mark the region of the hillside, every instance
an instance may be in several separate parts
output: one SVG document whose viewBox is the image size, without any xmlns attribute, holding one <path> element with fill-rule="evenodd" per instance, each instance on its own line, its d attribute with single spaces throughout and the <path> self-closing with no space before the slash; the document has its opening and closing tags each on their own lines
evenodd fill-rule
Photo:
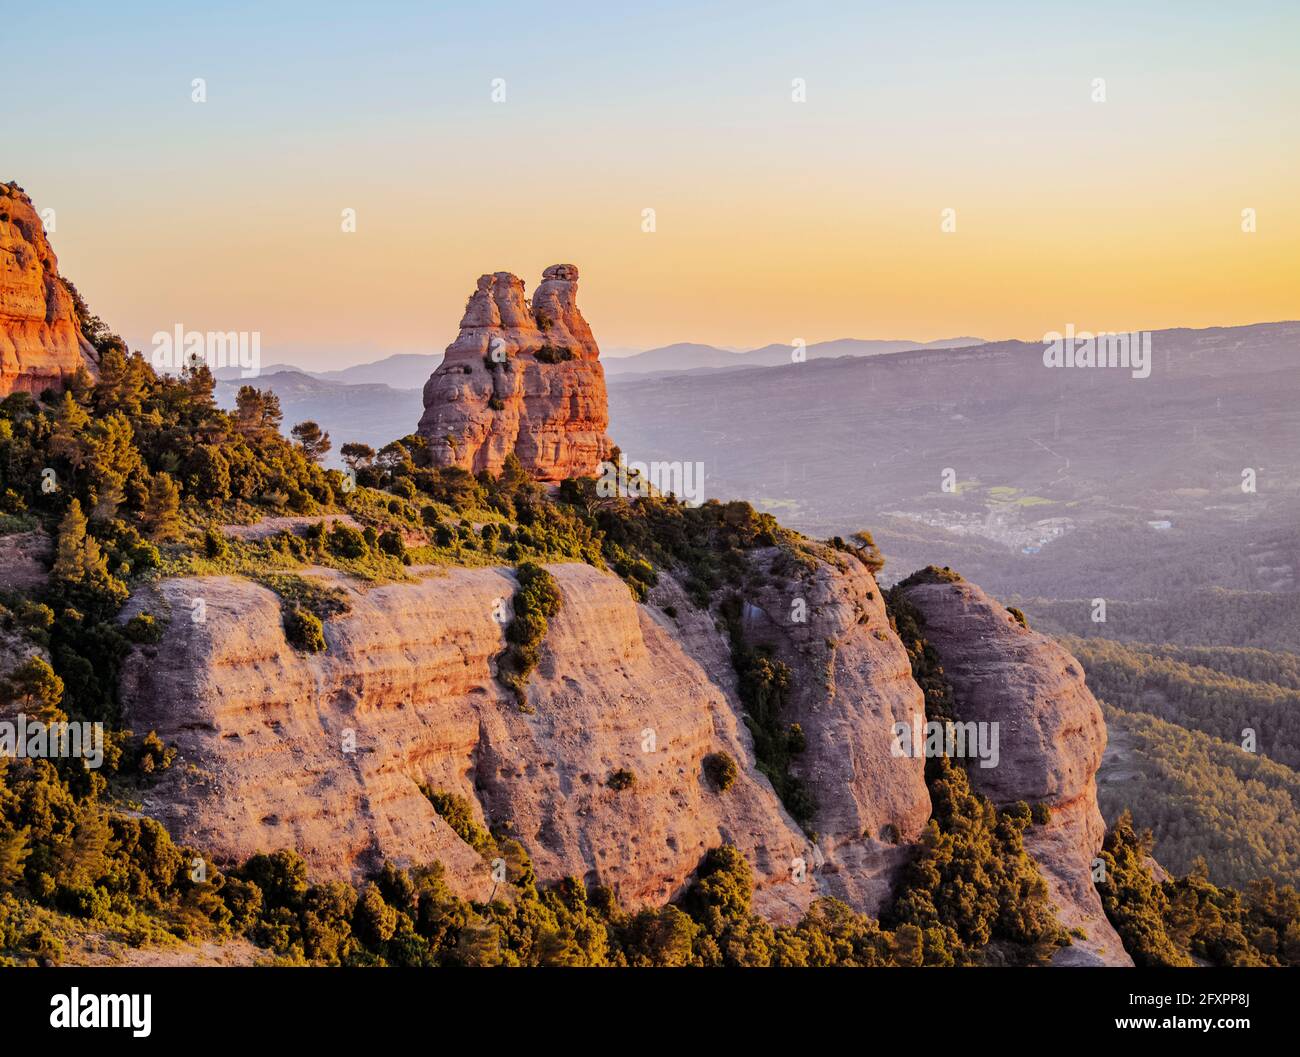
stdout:
<svg viewBox="0 0 1300 1057">
<path fill-rule="evenodd" d="M 1212 882 L 1243 887 L 1267 877 L 1280 884 L 1298 885 L 1300 877 L 1300 772 L 1260 755 L 1244 752 L 1239 746 L 1144 713 L 1126 711 L 1103 704 L 1110 740 L 1098 776 L 1098 799 L 1103 814 L 1110 824 L 1128 810 L 1138 826 L 1154 831 L 1154 853 L 1163 866 L 1178 874 L 1190 872 L 1202 861 Z"/>
<path fill-rule="evenodd" d="M 1151 377 L 1134 379 L 1128 371 L 1044 368 L 1041 343 L 1004 342 L 967 349 L 815 361 L 762 370 L 623 381 L 610 388 L 611 413 L 628 459 L 702 461 L 710 496 L 743 496 L 812 535 L 847 534 L 867 525 L 894 566 L 908 570 L 930 561 L 958 568 L 1000 595 L 1135 598 L 1210 586 L 1276 591 L 1295 589 L 1300 511 L 1300 422 L 1293 410 L 1300 383 L 1300 324 L 1283 323 L 1231 328 L 1153 332 Z M 1243 468 L 1256 469 L 1256 491 L 1242 491 Z M 951 471 L 952 490 L 944 491 L 945 470 Z"/>
</svg>

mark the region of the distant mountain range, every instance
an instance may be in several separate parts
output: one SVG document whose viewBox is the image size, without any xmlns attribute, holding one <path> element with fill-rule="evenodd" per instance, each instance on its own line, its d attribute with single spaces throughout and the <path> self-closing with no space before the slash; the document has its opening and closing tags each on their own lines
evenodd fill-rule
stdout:
<svg viewBox="0 0 1300 1057">
<path fill-rule="evenodd" d="M 294 424 L 306 420 L 317 421 L 331 436 L 334 450 L 326 461 L 327 465 L 339 466 L 338 448 L 349 440 L 365 443 L 377 449 L 389 442 L 414 431 L 423 409 L 420 389 L 408 387 L 400 388 L 378 383 L 353 384 L 329 380 L 289 367 L 272 368 L 253 379 L 219 380 L 216 389 L 216 400 L 222 408 L 233 409 L 238 388 L 246 384 L 274 392 L 280 398 L 285 432 Z"/>
<path fill-rule="evenodd" d="M 406 354 L 392 355 L 377 361 L 355 365 L 341 369 L 321 371 L 308 371 L 293 364 L 277 363 L 263 367 L 257 379 L 241 379 L 239 367 L 221 368 L 216 373 L 217 380 L 223 381 L 261 384 L 270 376 L 287 372 L 299 373 L 318 380 L 348 385 L 364 385 L 377 384 L 399 389 L 422 389 L 424 384 L 442 360 L 442 354 Z"/>
<path fill-rule="evenodd" d="M 793 346 L 773 344 L 745 352 L 739 352 L 703 344 L 682 342 L 625 356 L 601 358 L 607 378 L 702 369 L 715 370 L 785 365 L 792 362 Z M 300 373 L 319 380 L 351 385 L 381 384 L 397 389 L 422 389 L 428 378 L 442 361 L 442 354 L 403 353 L 337 370 L 311 371 L 288 363 L 275 363 L 263 367 L 258 377 L 263 381 L 270 376 L 287 372 Z M 958 337 L 925 343 L 905 340 L 840 339 L 810 344 L 806 349 L 807 360 L 847 356 L 871 356 L 912 350 L 956 348 L 982 344 L 983 338 Z M 215 372 L 219 381 L 248 383 L 249 379 L 241 379 L 239 367 L 228 367 Z"/>
<path fill-rule="evenodd" d="M 629 356 L 602 360 L 607 377 L 700 369 L 728 369 L 787 365 L 793 363 L 794 348 L 793 344 L 771 344 L 750 351 L 738 352 L 697 343 L 678 343 Z M 973 337 L 957 337 L 924 343 L 907 340 L 840 339 L 809 344 L 805 351 L 808 360 L 848 356 L 870 356 L 915 350 L 956 348 L 983 344 L 985 339 Z"/>
<path fill-rule="evenodd" d="M 1151 332 L 1151 377 L 1135 378 L 1129 369 L 1045 367 L 1042 342 L 1006 341 L 957 350 L 920 350 L 881 356 L 840 358 L 754 370 L 628 377 L 610 386 L 610 433 L 629 460 L 703 462 L 706 495 L 746 499 L 817 538 L 869 528 L 890 561 L 885 578 L 937 559 L 998 593 L 1078 598 L 1150 597 L 1172 589 L 1297 590 L 1300 580 L 1300 420 L 1294 404 L 1300 388 L 1300 323 Z"/>
</svg>

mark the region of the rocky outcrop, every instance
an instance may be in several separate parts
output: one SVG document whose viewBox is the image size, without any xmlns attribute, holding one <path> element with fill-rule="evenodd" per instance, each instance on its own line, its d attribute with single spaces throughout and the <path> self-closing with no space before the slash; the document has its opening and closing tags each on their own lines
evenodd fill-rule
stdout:
<svg viewBox="0 0 1300 1057">
<path fill-rule="evenodd" d="M 427 439 L 434 465 L 499 473 L 507 456 L 514 452 L 530 475 L 547 482 L 594 473 L 613 447 L 605 432 L 608 422 L 604 377 L 595 340 L 576 303 L 578 271 L 572 264 L 547 267 L 530 303 L 520 278 L 505 272 L 482 276 L 468 302 L 457 338 L 447 347 L 443 361 L 425 385 L 419 433 Z"/>
<path fill-rule="evenodd" d="M 441 860 L 461 892 L 484 897 L 489 866 L 448 828 L 419 790 L 420 784 L 466 796 L 484 822 L 506 824 L 529 851 L 541 880 L 572 876 L 613 886 L 627 904 L 660 903 L 680 892 L 707 848 L 733 842 L 749 857 L 758 880 L 755 905 L 774 919 L 790 920 L 818 895 L 839 894 L 867 911 L 877 910 L 899 853 L 880 831 L 917 832 L 929 811 L 919 760 L 881 767 L 882 718 L 921 707 L 900 646 L 852 631 L 834 666 L 847 687 L 884 672 L 879 689 L 799 702 L 810 735 L 806 758 L 827 803 L 819 852 L 784 810 L 754 761 L 723 639 L 707 615 L 694 610 L 673 620 L 655 605 L 637 605 L 621 580 L 582 564 L 551 565 L 563 594 L 522 711 L 494 678 L 495 657 L 505 645 L 497 601 L 510 599 L 516 586 L 508 570 L 458 569 L 363 591 L 332 572 L 316 572 L 349 592 L 351 612 L 326 622 L 327 653 L 300 654 L 285 642 L 277 596 L 252 582 L 223 577 L 168 580 L 135 599 L 122 618 L 144 609 L 169 619 L 161 643 L 136 650 L 126 663 L 121 694 L 133 729 L 154 729 L 181 751 L 178 761 L 146 795 L 145 809 L 182 838 L 228 862 L 268 848 L 295 847 L 321 876 L 357 877 L 386 857 L 405 863 Z M 829 573 L 814 635 L 848 621 L 854 605 Z M 741 765 L 736 783 L 719 793 L 703 774 L 703 757 L 725 751 Z M 631 789 L 614 790 L 607 781 L 619 769 L 635 775 Z"/>
<path fill-rule="evenodd" d="M 516 582 L 510 569 L 417 569 L 409 582 L 366 588 L 327 569 L 309 572 L 348 593 L 350 611 L 325 622 L 326 653 L 302 654 L 284 641 L 279 598 L 260 585 L 227 576 L 165 580 L 134 598 L 121 619 L 146 609 L 166 622 L 161 643 L 136 648 L 125 664 L 121 694 L 129 727 L 156 731 L 179 749 L 179 759 L 145 795 L 144 808 L 180 838 L 228 863 L 271 848 L 295 847 L 318 876 L 359 879 L 386 858 L 405 864 L 441 860 L 458 891 L 480 900 L 491 892 L 490 865 L 437 815 L 420 786 L 460 794 L 482 822 L 519 838 L 544 883 L 570 876 L 611 886 L 627 906 L 658 904 L 681 893 L 707 848 L 734 843 L 755 868 L 755 908 L 777 921 L 792 921 L 818 896 L 834 896 L 867 913 L 879 913 L 931 812 L 922 758 L 896 753 L 894 728 L 923 719 L 923 699 L 871 573 L 854 557 L 825 549 L 814 561 L 773 548 L 751 552 L 742 635 L 791 667 L 788 719 L 802 727 L 807 744 L 792 767 L 818 803 L 807 833 L 789 816 L 756 763 L 724 630 L 712 612 L 695 609 L 674 577 L 665 574 L 641 605 L 617 577 L 582 564 L 549 565 L 563 595 L 521 708 L 495 677 Z M 972 786 L 1002 806 L 1019 800 L 1051 807 L 1051 820 L 1026 831 L 1026 848 L 1040 866 L 1062 924 L 1085 935 L 1056 957 L 1066 964 L 1131 964 L 1101 908 L 1089 871 L 1104 834 L 1093 781 L 1106 740 L 1101 714 L 1073 658 L 969 583 L 923 583 L 905 588 L 952 683 L 961 721 L 1000 724 L 996 767 L 968 766 Z M 703 759 L 724 752 L 740 764 L 735 784 L 720 793 L 704 774 Z M 631 788 L 613 789 L 608 779 L 618 770 L 632 773 Z"/>
<path fill-rule="evenodd" d="M 1100 706 L 1086 686 L 1081 664 L 1052 640 L 1023 626 L 1003 606 L 967 582 L 928 582 L 905 587 L 902 592 L 924 619 L 924 635 L 936 650 L 954 694 L 959 722 L 999 724 L 997 766 L 983 767 L 972 760 L 967 768 L 972 787 L 1001 807 L 1020 800 L 1052 809 L 1049 823 L 1032 826 L 1025 834 L 1026 849 L 1039 865 L 1062 924 L 1087 934 L 1056 956 L 1058 963 L 1132 965 L 1117 934 L 1106 918 L 1091 877 L 1091 865 L 1103 842 L 1105 827 L 1097 804 L 1095 778 L 1107 740 Z"/>
<path fill-rule="evenodd" d="M 95 352 L 80 331 L 72 296 L 59 275 L 57 262 L 40 218 L 26 193 L 14 184 L 0 184 L 0 397 L 21 390 L 37 395 L 46 388 L 59 388 L 83 365 L 94 374 L 97 364 Z"/>
<path fill-rule="evenodd" d="M 817 804 L 810 828 L 818 837 L 805 851 L 809 871 L 816 874 L 818 891 L 874 913 L 891 895 L 899 871 L 932 811 L 921 760 L 891 754 L 893 724 L 924 717 L 924 702 L 902 643 L 891 630 L 882 595 L 868 569 L 854 557 L 827 549 L 813 567 L 797 567 L 776 548 L 754 551 L 749 565 L 759 574 L 752 579 L 742 619 L 744 639 L 791 667 L 790 696 L 785 719 L 801 726 L 808 746 L 792 763 L 792 772 L 803 781 Z M 687 648 L 734 698 L 735 677 L 725 638 L 714 629 L 712 616 L 699 614 L 706 628 L 682 635 Z M 685 614 L 690 607 L 670 583 L 655 590 L 650 597 Z"/>
</svg>

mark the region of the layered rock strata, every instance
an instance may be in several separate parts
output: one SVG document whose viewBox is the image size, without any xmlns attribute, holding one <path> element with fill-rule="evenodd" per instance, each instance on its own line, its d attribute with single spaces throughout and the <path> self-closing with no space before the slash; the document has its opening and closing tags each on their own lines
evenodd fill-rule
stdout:
<svg viewBox="0 0 1300 1057">
<path fill-rule="evenodd" d="M 295 847 L 318 875 L 358 878 L 385 858 L 409 864 L 441 860 L 460 891 L 483 897 L 489 867 L 433 810 L 420 785 L 465 796 L 485 825 L 504 824 L 524 844 L 544 882 L 569 876 L 612 886 L 628 905 L 658 904 L 682 891 L 706 849 L 728 842 L 738 846 L 755 867 L 758 907 L 777 920 L 792 920 L 817 895 L 836 894 L 873 913 L 887 893 L 902 849 L 881 833 L 917 834 L 930 810 L 920 761 L 889 758 L 884 720 L 921 708 L 900 643 L 879 640 L 856 622 L 856 602 L 871 578 L 828 571 L 814 606 L 818 621 L 798 638 L 841 628 L 845 635 L 831 666 L 840 691 L 811 693 L 794 705 L 808 732 L 807 768 L 823 807 L 816 846 L 789 816 L 756 766 L 723 640 L 708 615 L 685 606 L 676 620 L 655 605 L 638 605 L 621 580 L 583 564 L 550 565 L 564 596 L 521 710 L 495 679 L 495 659 L 505 645 L 499 603 L 508 605 L 516 586 L 508 570 L 458 569 L 406 583 L 361 590 L 332 572 L 314 573 L 348 592 L 352 611 L 326 622 L 327 653 L 303 654 L 285 642 L 278 597 L 255 583 L 227 577 L 172 579 L 135 598 L 122 619 L 145 609 L 167 619 L 165 637 L 128 658 L 121 687 L 130 726 L 154 730 L 180 750 L 179 760 L 148 793 L 145 808 L 183 839 L 229 863 L 261 850 Z M 735 784 L 719 792 L 704 775 L 703 757 L 724 751 L 740 764 Z M 791 652 L 797 681 L 811 681 L 810 660 Z M 635 776 L 631 789 L 611 789 L 609 777 L 622 769 Z"/>
</svg>

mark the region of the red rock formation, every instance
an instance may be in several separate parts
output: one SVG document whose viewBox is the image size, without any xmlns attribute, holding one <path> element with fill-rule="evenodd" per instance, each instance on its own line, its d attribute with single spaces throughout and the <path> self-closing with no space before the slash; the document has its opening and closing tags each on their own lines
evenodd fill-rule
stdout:
<svg viewBox="0 0 1300 1057">
<path fill-rule="evenodd" d="M 812 614 L 807 624 L 779 627 L 789 599 L 764 598 L 774 625 L 760 636 L 777 644 L 807 690 L 794 705 L 807 734 L 806 777 L 822 803 L 815 846 L 786 812 L 755 762 L 725 638 L 707 613 L 693 609 L 670 576 L 661 577 L 657 598 L 678 605 L 678 617 L 636 602 L 620 579 L 582 564 L 550 565 L 564 597 L 528 686 L 528 712 L 521 712 L 493 674 L 504 639 L 495 603 L 512 598 L 516 583 L 501 569 L 454 569 L 413 582 L 360 589 L 335 572 L 313 572 L 348 591 L 353 610 L 326 622 L 327 653 L 302 654 L 285 643 L 278 598 L 259 584 L 227 577 L 171 579 L 137 596 L 122 619 L 143 608 L 169 618 L 162 643 L 134 650 L 123 671 L 122 696 L 128 722 L 177 746 L 181 758 L 145 795 L 144 808 L 180 838 L 231 862 L 279 846 L 297 848 L 317 876 L 357 878 L 385 857 L 402 862 L 442 861 L 461 892 L 481 896 L 488 868 L 435 814 L 419 785 L 459 793 L 487 820 L 510 822 L 544 882 L 574 876 L 611 885 L 628 905 L 657 904 L 680 892 L 706 849 L 726 842 L 738 845 L 754 867 L 759 912 L 788 922 L 819 895 L 834 895 L 875 914 L 891 890 L 893 872 L 930 813 L 921 760 L 891 757 L 887 731 L 922 708 L 905 652 L 897 639 L 875 635 L 889 626 L 869 572 L 819 567 L 799 589 Z M 725 751 L 740 765 L 735 784 L 721 794 L 704 778 L 703 757 Z M 605 783 L 618 768 L 635 774 L 634 788 L 616 792 Z M 833 662 L 823 654 L 830 634 L 838 635 Z M 190 619 L 198 598 L 206 604 L 203 622 Z M 814 677 L 831 665 L 834 688 Z"/>
<path fill-rule="evenodd" d="M 505 272 L 481 276 L 467 304 L 458 335 L 424 388 L 424 411 L 418 430 L 428 440 L 435 465 L 498 473 L 512 451 L 531 475 L 547 482 L 594 473 L 613 447 L 605 432 L 608 422 L 605 385 L 597 344 L 576 303 L 578 268 L 561 264 L 546 269 L 530 303 L 520 278 Z"/>
<path fill-rule="evenodd" d="M 385 857 L 403 863 L 439 860 L 462 895 L 484 898 L 487 864 L 435 814 L 420 785 L 463 795 L 481 820 L 510 823 L 545 883 L 569 876 L 611 885 L 627 905 L 659 904 L 681 892 L 706 848 L 733 842 L 755 867 L 755 909 L 776 921 L 791 921 L 817 896 L 834 896 L 869 914 L 879 913 L 931 812 L 921 759 L 893 751 L 895 724 L 920 722 L 923 699 L 870 572 L 853 557 L 829 553 L 792 572 L 775 550 L 753 552 L 754 567 L 770 574 L 750 595 L 743 616 L 745 638 L 791 666 L 790 717 L 806 735 L 796 769 L 817 802 L 814 845 L 786 812 L 756 762 L 725 634 L 667 573 L 641 605 L 617 577 L 578 563 L 550 565 L 565 600 L 547 633 L 522 712 L 495 677 L 495 659 L 505 644 L 497 604 L 512 598 L 516 583 L 503 569 L 416 570 L 418 581 L 360 588 L 335 571 L 311 572 L 348 591 L 352 611 L 326 621 L 327 653 L 301 654 L 285 642 L 279 600 L 262 585 L 229 577 L 170 579 L 139 593 L 121 617 L 146 609 L 166 620 L 163 642 L 135 649 L 125 663 L 121 688 L 128 725 L 157 731 L 181 757 L 144 796 L 144 809 L 183 840 L 230 862 L 278 846 L 298 849 L 316 876 L 358 878 Z M 1054 959 L 1065 964 L 1132 964 L 1102 910 L 1089 870 L 1104 833 L 1093 781 L 1106 738 L 1101 715 L 1072 657 L 1049 639 L 1025 629 L 974 585 L 941 583 L 907 589 L 954 688 L 961 720 L 1000 723 L 998 766 L 968 768 L 973 786 L 1002 806 L 1019 800 L 1051 806 L 1051 820 L 1026 831 L 1025 846 L 1039 865 L 1063 926 L 1086 933 Z M 703 757 L 725 751 L 740 765 L 734 786 L 720 794 L 703 777 Z M 619 768 L 636 775 L 632 789 L 613 791 L 606 781 Z M 198 598 L 206 604 L 203 622 L 190 619 Z"/>
<path fill-rule="evenodd" d="M 36 394 L 47 388 L 58 388 L 83 365 L 94 374 L 96 367 L 96 354 L 80 331 L 71 295 L 59 276 L 56 257 L 50 245 L 41 220 L 26 193 L 12 183 L 0 185 L 0 397 L 19 390 Z"/>
<path fill-rule="evenodd" d="M 1057 955 L 1053 963 L 1127 965 L 1133 964 L 1104 913 L 1091 877 L 1091 864 L 1102 844 L 1105 828 L 1097 803 L 1095 777 L 1107 742 L 1101 708 L 1085 684 L 1082 665 L 1054 641 L 1021 625 L 1005 608 L 969 582 L 927 582 L 904 588 L 904 596 L 922 614 L 925 637 L 935 649 L 954 693 L 959 722 L 999 723 L 999 755 L 996 766 L 984 767 L 972 760 L 967 768 L 972 788 L 1002 807 L 1021 800 L 1050 807 L 1050 822 L 1032 826 L 1025 834 L 1025 847 L 1040 867 L 1062 924 L 1087 933 Z"/>
</svg>

